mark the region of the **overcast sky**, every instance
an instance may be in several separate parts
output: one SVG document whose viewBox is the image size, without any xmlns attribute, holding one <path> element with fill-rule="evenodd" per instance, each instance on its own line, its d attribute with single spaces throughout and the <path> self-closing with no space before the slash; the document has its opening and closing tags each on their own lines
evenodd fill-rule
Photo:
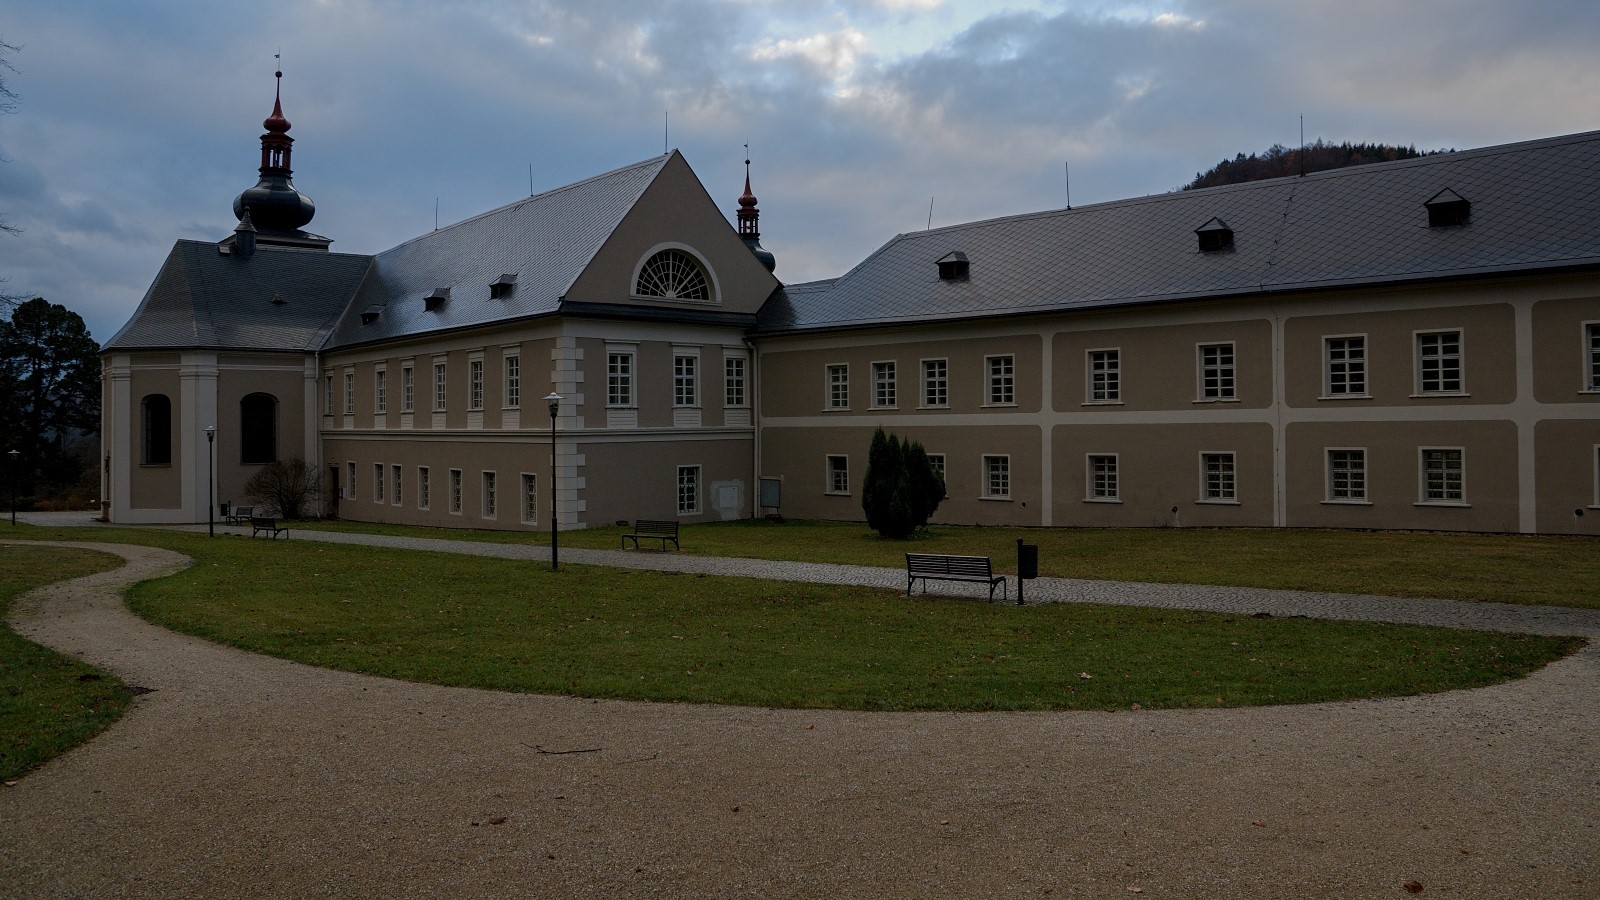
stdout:
<svg viewBox="0 0 1600 900">
<path fill-rule="evenodd" d="M 1178 0 L 1128 3 L 942 0 L 587 0 L 583 2 L 299 0 L 248 3 L 187 0 L 0 0 L 0 40 L 18 47 L 5 83 L 21 96 L 15 113 L 0 118 L 0 215 L 24 233 L 0 238 L 0 290 L 67 304 L 105 341 L 129 318 L 175 239 L 221 240 L 233 229 L 232 198 L 255 183 L 262 121 L 272 110 L 274 53 L 282 52 L 284 114 L 293 122 L 295 185 L 318 204 L 310 230 L 334 239 L 334 251 L 376 253 L 435 227 L 464 219 L 528 194 L 557 186 L 662 153 L 664 126 L 730 220 L 743 184 L 742 145 L 749 144 L 764 241 L 786 283 L 838 276 L 899 232 L 937 225 L 1065 206 L 1068 162 L 1073 206 L 1173 190 L 1225 157 L 1296 142 L 1302 113 L 1306 137 L 1462 149 L 1600 128 L 1600 4 L 1592 0 Z"/>
</svg>

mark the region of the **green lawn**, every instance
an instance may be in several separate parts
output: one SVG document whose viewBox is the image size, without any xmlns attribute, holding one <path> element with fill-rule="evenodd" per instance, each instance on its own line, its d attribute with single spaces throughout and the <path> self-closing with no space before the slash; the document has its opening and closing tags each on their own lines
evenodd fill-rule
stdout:
<svg viewBox="0 0 1600 900">
<path fill-rule="evenodd" d="M 1290 529 L 1031 529 L 938 526 L 906 542 L 881 539 L 865 525 L 792 521 L 783 524 L 757 521 L 684 526 L 682 533 L 683 552 L 693 554 L 902 567 L 906 550 L 992 556 L 997 570 L 1014 574 L 1017 539 L 1040 545 L 1041 575 L 1100 580 L 1207 584 L 1429 598 L 1600 608 L 1600 542 L 1594 538 Z M 466 531 L 340 522 L 301 526 L 320 529 L 424 536 L 437 538 L 548 545 L 549 533 Z M 561 533 L 561 546 L 615 550 L 623 528 L 609 527 Z"/>
<path fill-rule="evenodd" d="M 25 640 L 8 629 L 0 627 L 0 780 L 9 780 L 92 737 L 120 716 L 130 696 L 122 683 L 113 676 Z M 78 549 L 0 545 L 0 619 L 6 615 L 14 598 L 35 587 L 117 567 L 122 560 L 109 554 Z"/>
</svg>

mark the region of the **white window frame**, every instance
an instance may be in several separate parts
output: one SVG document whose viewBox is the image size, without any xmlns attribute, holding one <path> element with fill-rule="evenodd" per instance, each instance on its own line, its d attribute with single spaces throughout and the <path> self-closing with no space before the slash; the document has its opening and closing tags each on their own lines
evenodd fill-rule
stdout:
<svg viewBox="0 0 1600 900">
<path fill-rule="evenodd" d="M 1237 460 L 1235 451 L 1200 451 L 1199 458 L 1200 493 L 1197 503 L 1205 505 L 1239 505 L 1237 485 Z M 1213 470 L 1213 461 L 1226 467 Z"/>
<path fill-rule="evenodd" d="M 357 465 L 355 461 L 347 461 L 346 466 L 346 472 L 345 499 L 352 500 L 356 500 Z"/>
<path fill-rule="evenodd" d="M 1120 492 L 1120 459 L 1118 453 L 1086 453 L 1085 458 L 1085 502 L 1094 503 L 1121 503 Z M 1096 470 L 1100 460 L 1108 460 L 1109 464 L 1102 472 Z"/>
<path fill-rule="evenodd" d="M 1372 505 L 1368 498 L 1367 449 L 1363 447 L 1329 447 L 1324 450 L 1325 472 L 1325 503 L 1335 505 Z M 1359 471 L 1347 465 L 1338 466 L 1335 462 L 1335 454 L 1359 454 Z M 1339 479 L 1342 473 L 1345 479 L 1344 496 L 1340 496 Z M 1353 473 L 1360 484 L 1354 487 L 1351 478 Z"/>
<path fill-rule="evenodd" d="M 927 358 L 920 360 L 922 380 L 921 404 L 919 408 L 930 409 L 942 409 L 949 408 L 949 361 L 947 357 Z"/>
<path fill-rule="evenodd" d="M 448 362 L 435 360 L 433 364 L 434 378 L 434 412 L 444 412 L 447 408 L 447 384 Z"/>
<path fill-rule="evenodd" d="M 1362 334 L 1323 335 L 1323 389 L 1320 399 L 1331 400 L 1370 398 L 1368 375 L 1368 335 Z M 1352 359 L 1350 343 L 1359 341 L 1359 359 Z M 1335 360 L 1335 341 L 1341 344 L 1342 359 Z"/>
<path fill-rule="evenodd" d="M 374 463 L 373 474 L 374 478 L 373 487 L 373 499 L 375 503 L 381 505 L 386 502 L 385 478 L 384 463 Z"/>
<path fill-rule="evenodd" d="M 534 525 L 538 524 L 538 489 L 536 473 L 522 472 L 521 477 L 521 520 L 523 524 Z"/>
<path fill-rule="evenodd" d="M 829 410 L 846 410 L 850 409 L 849 370 L 849 363 L 831 363 L 825 365 L 825 408 Z"/>
<path fill-rule="evenodd" d="M 1582 380 L 1583 388 L 1581 393 L 1600 393 L 1600 320 L 1582 322 L 1580 333 L 1582 344 L 1582 358 L 1584 362 L 1584 371 Z"/>
<path fill-rule="evenodd" d="M 825 459 L 825 495 L 848 496 L 850 492 L 849 469 L 849 460 L 847 454 L 826 454 Z M 842 474 L 843 486 L 839 485 L 839 478 Z M 839 466 L 835 465 L 836 461 L 843 464 Z"/>
<path fill-rule="evenodd" d="M 488 520 L 496 520 L 498 511 L 498 487 L 497 472 L 493 470 L 482 470 L 480 483 L 481 487 L 480 508 L 481 518 Z"/>
<path fill-rule="evenodd" d="M 502 374 L 503 386 L 503 409 L 520 409 L 520 351 L 508 351 L 503 354 Z"/>
<path fill-rule="evenodd" d="M 748 376 L 750 367 L 748 357 L 741 353 L 724 354 L 724 407 L 734 409 L 749 408 Z"/>
<path fill-rule="evenodd" d="M 947 458 L 945 453 L 927 453 L 927 457 L 931 468 L 940 476 L 941 481 L 945 481 L 947 470 Z M 946 493 L 948 496 L 948 484 L 946 480 Z"/>
<path fill-rule="evenodd" d="M 426 466 L 417 466 L 417 501 L 419 510 L 426 511 L 431 508 L 431 495 L 430 468 Z"/>
<path fill-rule="evenodd" d="M 1009 501 L 1013 499 L 1010 460 L 1010 454 L 982 454 L 981 459 L 980 483 L 982 487 L 981 500 Z"/>
<path fill-rule="evenodd" d="M 985 356 L 984 370 L 985 374 L 985 407 L 1017 407 L 1016 398 L 1015 354 L 994 354 Z M 1003 365 L 1003 370 L 996 372 L 997 364 Z"/>
<path fill-rule="evenodd" d="M 1415 370 L 1414 398 L 1445 396 L 1450 397 L 1467 396 L 1465 377 L 1466 355 L 1464 329 L 1457 327 L 1413 331 L 1414 366 Z M 1453 354 L 1444 353 L 1442 345 L 1436 353 L 1425 353 L 1425 343 L 1430 339 L 1442 338 L 1448 335 L 1455 335 L 1455 350 Z M 1429 359 L 1438 361 L 1438 372 L 1432 377 L 1439 383 L 1435 389 L 1426 388 L 1429 378 L 1427 371 Z M 1455 387 L 1444 387 L 1449 380 L 1445 375 L 1446 361 L 1453 361 Z"/>
<path fill-rule="evenodd" d="M 396 464 L 391 466 L 391 503 L 395 506 L 401 506 L 403 503 L 403 466 Z"/>
<path fill-rule="evenodd" d="M 374 390 L 375 414 L 385 414 L 387 410 L 387 371 L 385 366 L 377 366 L 374 371 Z"/>
<path fill-rule="evenodd" d="M 635 409 L 637 403 L 634 382 L 634 376 L 636 365 L 636 352 L 632 349 L 607 348 L 607 408 L 616 409 Z"/>
<path fill-rule="evenodd" d="M 336 414 L 335 405 L 334 385 L 333 374 L 331 370 L 325 370 L 324 374 L 325 392 L 325 415 L 332 416 Z"/>
<path fill-rule="evenodd" d="M 415 387 L 415 364 L 408 363 L 402 365 L 401 373 L 402 389 L 402 412 L 409 413 L 414 411 Z"/>
<path fill-rule="evenodd" d="M 677 512 L 678 516 L 699 515 L 702 509 L 701 496 L 701 466 L 697 464 L 681 465 L 677 467 Z M 686 485 L 689 491 L 686 495 Z"/>
<path fill-rule="evenodd" d="M 346 368 L 344 372 L 344 416 L 353 415 L 355 410 L 355 374 L 353 369 Z"/>
<path fill-rule="evenodd" d="M 872 392 L 870 409 L 897 409 L 897 362 L 893 360 L 881 360 L 871 362 L 872 382 Z"/>
<path fill-rule="evenodd" d="M 697 349 L 674 348 L 673 363 L 673 408 L 700 408 L 699 378 L 700 368 L 700 355 Z"/>
<path fill-rule="evenodd" d="M 1085 351 L 1086 391 L 1084 405 L 1119 405 L 1123 403 L 1120 393 L 1120 347 L 1091 348 Z"/>
<path fill-rule="evenodd" d="M 484 409 L 484 360 L 479 356 L 469 359 L 469 404 L 468 409 L 472 411 L 480 411 Z"/>
<path fill-rule="evenodd" d="M 449 471 L 449 505 L 448 512 L 453 515 L 463 515 L 463 470 L 452 467 Z"/>
<path fill-rule="evenodd" d="M 1418 447 L 1418 506 L 1470 507 L 1466 499 L 1466 448 L 1459 446 L 1440 447 Z M 1457 466 L 1455 470 L 1453 492 L 1452 487 L 1451 471 L 1448 467 L 1449 456 L 1441 457 L 1446 465 L 1442 470 L 1440 491 L 1443 496 L 1430 498 L 1432 468 L 1430 457 L 1435 454 L 1452 454 L 1456 454 Z"/>
<path fill-rule="evenodd" d="M 1197 384 L 1197 403 L 1234 402 L 1238 401 L 1237 378 L 1237 350 L 1235 342 L 1227 341 L 1196 343 Z M 1207 357 L 1209 351 L 1215 351 L 1218 355 L 1217 360 L 1208 362 Z M 1220 354 L 1225 348 L 1227 356 L 1225 363 L 1221 358 Z"/>
</svg>

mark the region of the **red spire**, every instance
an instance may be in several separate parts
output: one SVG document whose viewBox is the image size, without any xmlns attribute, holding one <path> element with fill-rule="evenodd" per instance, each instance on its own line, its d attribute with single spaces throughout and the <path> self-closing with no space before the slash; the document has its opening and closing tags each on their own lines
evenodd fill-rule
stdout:
<svg viewBox="0 0 1600 900">
<path fill-rule="evenodd" d="M 746 177 L 743 195 L 738 200 L 739 208 L 737 212 L 738 226 L 738 233 L 742 236 L 748 235 L 759 238 L 759 211 L 757 207 L 757 199 L 751 190 L 749 170 L 750 161 L 747 157 L 745 161 L 746 171 Z"/>
<path fill-rule="evenodd" d="M 263 122 L 263 127 L 270 132 L 281 134 L 288 131 L 291 127 L 290 123 L 283 115 L 281 107 L 281 79 L 283 74 L 280 70 L 275 72 L 277 83 L 273 113 Z"/>
</svg>

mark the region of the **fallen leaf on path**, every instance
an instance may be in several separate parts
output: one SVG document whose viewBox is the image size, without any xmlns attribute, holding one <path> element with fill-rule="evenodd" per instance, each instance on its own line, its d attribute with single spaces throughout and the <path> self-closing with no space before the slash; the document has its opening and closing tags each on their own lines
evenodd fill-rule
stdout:
<svg viewBox="0 0 1600 900">
<path fill-rule="evenodd" d="M 1419 881 L 1413 880 L 1408 880 L 1403 886 L 1405 890 L 1409 893 L 1415 894 L 1423 892 L 1424 886 Z"/>
</svg>

